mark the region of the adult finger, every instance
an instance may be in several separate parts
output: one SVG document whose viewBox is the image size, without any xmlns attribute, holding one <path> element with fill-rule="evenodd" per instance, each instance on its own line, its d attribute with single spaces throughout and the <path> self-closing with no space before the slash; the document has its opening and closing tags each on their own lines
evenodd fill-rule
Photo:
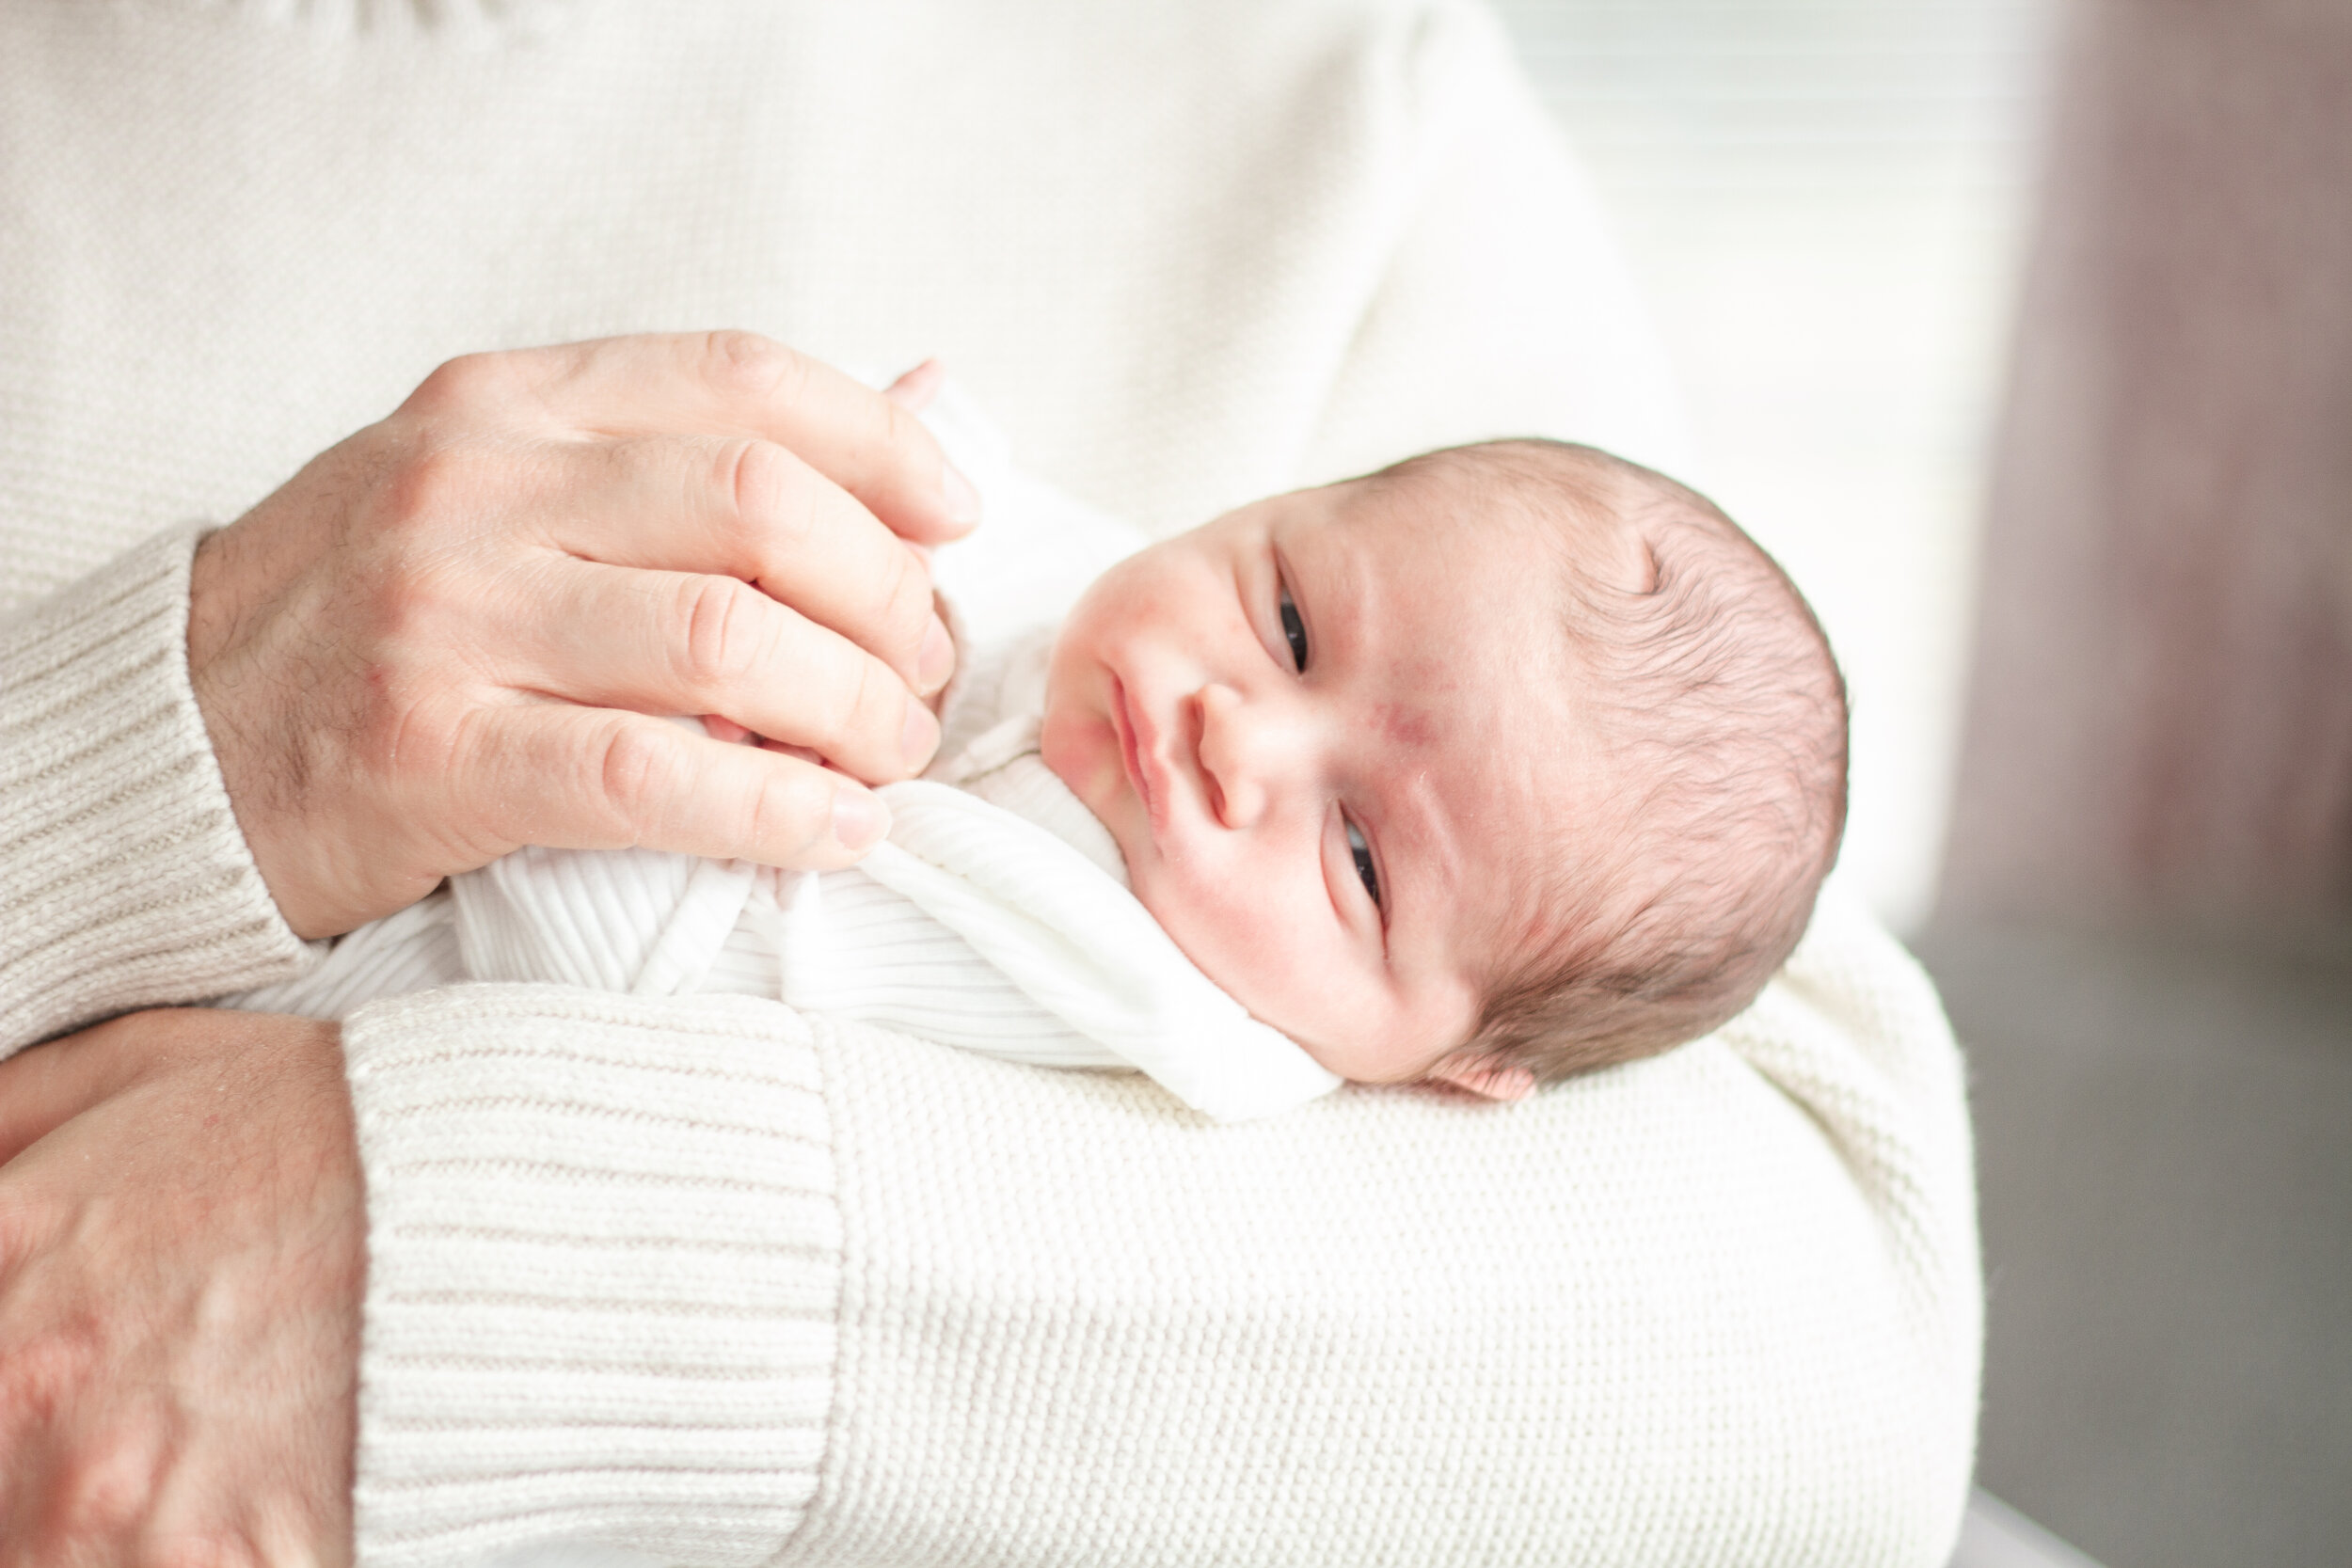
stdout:
<svg viewBox="0 0 2352 1568">
<path fill-rule="evenodd" d="M 860 502 L 781 445 L 753 437 L 646 439 L 580 451 L 577 459 L 596 465 L 592 483 L 569 488 L 588 504 L 561 512 L 545 524 L 545 538 L 567 553 L 612 566 L 721 574 L 753 582 L 771 596 L 879 657 L 918 692 L 936 690 L 953 671 L 953 641 L 936 613 L 929 573 L 914 549 L 881 525 Z"/>
<path fill-rule="evenodd" d="M 0 1165 L 13 1160 L 50 1132 L 116 1092 L 130 1074 L 130 1066 L 114 1045 L 120 1032 L 118 1020 L 70 1037 L 24 1050 L 0 1064 Z"/>
<path fill-rule="evenodd" d="M 512 683 L 594 707 L 620 708 L 655 715 L 718 715 L 756 733 L 812 748 L 861 780 L 886 782 L 918 773 L 935 752 L 940 733 L 937 720 L 893 670 L 848 641 L 731 577 L 630 570 L 591 562 L 564 562 L 514 630 L 527 662 L 501 671 Z"/>
<path fill-rule="evenodd" d="M 644 847 L 711 858 L 740 858 L 776 866 L 826 870 L 852 863 L 886 833 L 890 817 L 880 800 L 850 777 L 791 756 L 715 741 L 684 726 L 635 713 L 549 703 L 505 708 L 495 720 L 467 725 L 452 770 L 480 792 L 467 806 L 488 818 L 492 832 L 511 843 L 574 847 Z"/>
<path fill-rule="evenodd" d="M 611 435 L 668 432 L 754 436 L 784 445 L 855 497 L 896 533 L 932 545 L 963 535 L 979 518 L 979 497 L 967 479 L 947 463 L 934 437 L 910 411 L 834 368 L 755 333 L 718 332 L 618 338 L 512 353 L 513 368 L 547 402 L 589 429 Z"/>
<path fill-rule="evenodd" d="M 918 413 L 928 407 L 944 383 L 946 372 L 938 358 L 929 357 L 903 372 L 883 389 L 883 395 L 903 407 Z"/>
</svg>

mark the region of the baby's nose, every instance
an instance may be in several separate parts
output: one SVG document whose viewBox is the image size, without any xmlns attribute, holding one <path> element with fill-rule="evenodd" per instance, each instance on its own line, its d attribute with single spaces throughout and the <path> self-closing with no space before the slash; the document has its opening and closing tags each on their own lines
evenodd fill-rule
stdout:
<svg viewBox="0 0 2352 1568">
<path fill-rule="evenodd" d="M 1251 700 L 1228 686 L 1211 684 L 1197 694 L 1194 702 L 1198 757 L 1211 811 L 1226 828 L 1240 829 L 1254 826 L 1264 817 L 1284 780 L 1295 770 L 1304 743 L 1294 718 L 1270 701 Z"/>
</svg>

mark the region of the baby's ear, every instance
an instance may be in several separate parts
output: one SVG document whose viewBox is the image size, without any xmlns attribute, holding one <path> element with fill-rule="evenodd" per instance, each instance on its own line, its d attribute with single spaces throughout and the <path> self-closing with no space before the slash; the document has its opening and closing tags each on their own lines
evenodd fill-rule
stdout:
<svg viewBox="0 0 2352 1568">
<path fill-rule="evenodd" d="M 1444 1058 L 1429 1070 L 1428 1078 L 1493 1101 L 1509 1102 L 1524 1100 L 1533 1094 L 1537 1086 L 1533 1072 L 1525 1067 L 1502 1063 L 1493 1057 L 1456 1053 Z"/>
</svg>

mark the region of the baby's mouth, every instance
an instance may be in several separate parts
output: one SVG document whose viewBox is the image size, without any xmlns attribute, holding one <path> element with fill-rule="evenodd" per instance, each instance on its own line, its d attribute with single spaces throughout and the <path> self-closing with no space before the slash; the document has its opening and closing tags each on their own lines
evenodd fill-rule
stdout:
<svg viewBox="0 0 2352 1568">
<path fill-rule="evenodd" d="M 1115 675 L 1112 679 L 1112 713 L 1121 750 L 1122 764 L 1132 787 L 1150 815 L 1152 807 L 1152 793 L 1140 752 L 1138 730 L 1123 684 Z"/>
</svg>

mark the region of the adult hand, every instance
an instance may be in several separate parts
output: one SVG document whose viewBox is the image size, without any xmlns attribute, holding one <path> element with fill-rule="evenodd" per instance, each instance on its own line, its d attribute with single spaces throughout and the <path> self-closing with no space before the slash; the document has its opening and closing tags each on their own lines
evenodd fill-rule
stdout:
<svg viewBox="0 0 2352 1568">
<path fill-rule="evenodd" d="M 945 683 L 955 657 L 917 548 L 961 533 L 977 515 L 977 498 L 905 408 L 824 366 L 748 333 L 625 339 L 459 358 L 435 372 L 393 415 L 333 448 L 197 552 L 189 637 L 190 673 L 240 825 L 285 919 L 304 937 L 328 936 L 415 902 L 440 880 L 521 846 L 651 847 L 815 868 L 849 863 L 887 830 L 884 809 L 856 780 L 879 784 L 920 770 L 939 734 L 922 695 Z M 706 714 L 824 757 L 833 768 L 771 750 L 726 745 L 651 716 Z"/>
<path fill-rule="evenodd" d="M 129 1015 L 0 1063 L 0 1564 L 310 1564 L 348 1562 L 357 1362 L 365 1267 L 362 1186 L 335 1026 L 293 1018 L 195 1010 Z"/>
</svg>

